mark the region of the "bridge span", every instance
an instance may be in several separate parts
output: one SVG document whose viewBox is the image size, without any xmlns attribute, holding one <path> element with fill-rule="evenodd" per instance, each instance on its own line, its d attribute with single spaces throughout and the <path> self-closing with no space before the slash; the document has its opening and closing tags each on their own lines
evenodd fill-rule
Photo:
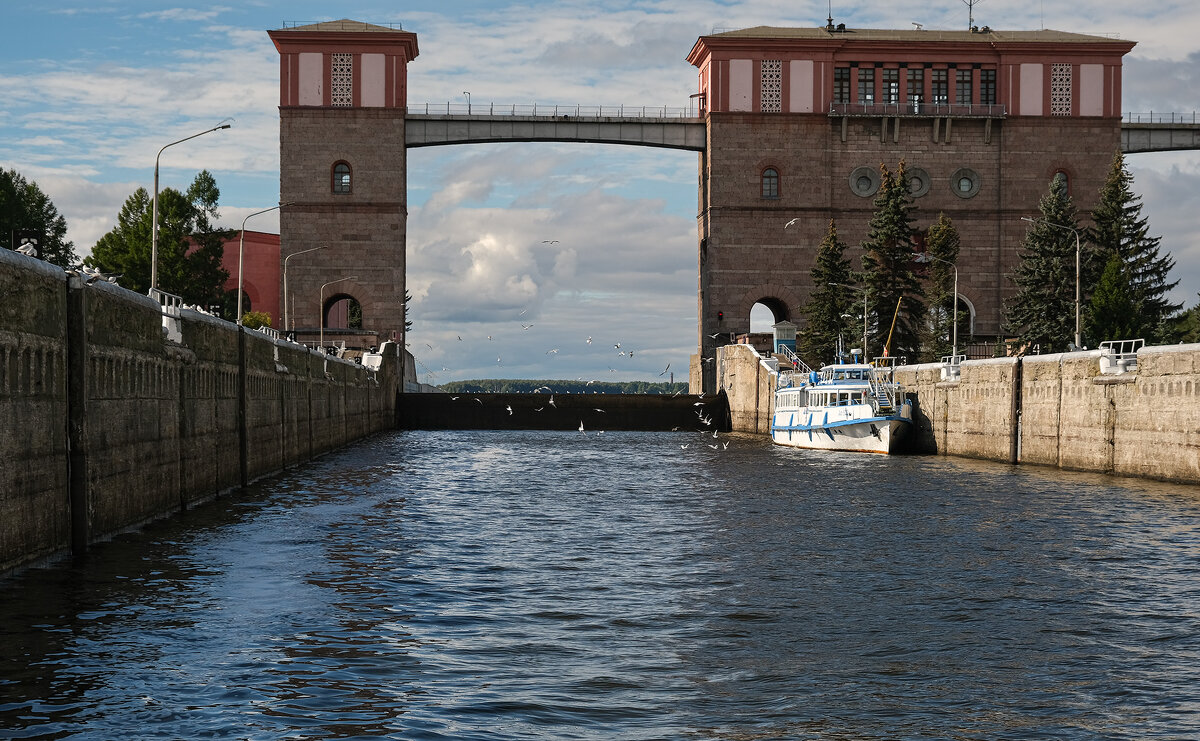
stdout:
<svg viewBox="0 0 1200 741">
<path fill-rule="evenodd" d="M 664 107 L 527 105 L 497 106 L 490 104 L 476 106 L 446 103 L 409 106 L 406 118 L 406 146 L 412 148 L 457 144 L 507 142 L 575 142 L 617 144 L 675 149 L 701 152 L 706 148 L 705 119 L 689 109 Z M 1122 151 L 1127 154 L 1150 152 L 1200 150 L 1200 118 L 1193 114 L 1127 114 L 1122 122 L 1121 133 Z"/>
<path fill-rule="evenodd" d="M 660 107 L 504 106 L 427 106 L 409 107 L 405 122 L 406 146 L 410 148 L 455 144 L 515 141 L 528 142 L 576 142 L 633 145 L 703 152 L 706 144 L 705 121 L 686 110 Z"/>
</svg>

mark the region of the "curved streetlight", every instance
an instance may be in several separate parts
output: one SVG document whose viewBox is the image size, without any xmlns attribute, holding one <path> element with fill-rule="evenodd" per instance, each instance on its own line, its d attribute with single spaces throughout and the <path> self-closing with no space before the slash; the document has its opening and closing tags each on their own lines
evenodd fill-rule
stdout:
<svg viewBox="0 0 1200 741">
<path fill-rule="evenodd" d="M 863 292 L 864 308 L 863 325 L 863 345 L 862 349 L 863 357 L 863 362 L 866 363 L 867 359 L 868 311 L 868 288 L 865 286 L 855 286 L 847 284 L 835 283 L 831 282 L 826 285 L 855 289 L 856 290 L 861 289 Z"/>
<path fill-rule="evenodd" d="M 317 247 L 311 248 L 290 254 L 284 258 L 283 265 L 283 304 L 284 318 L 283 327 L 285 331 L 294 330 L 294 326 L 289 329 L 288 324 L 289 315 L 288 298 L 288 287 L 287 276 L 288 260 L 296 256 L 328 247 L 328 244 L 324 244 Z M 291 322 L 294 324 L 294 317 Z"/>
<path fill-rule="evenodd" d="M 249 214 L 243 220 L 240 236 L 239 245 L 238 278 L 238 294 L 236 324 L 242 325 L 243 307 L 243 274 L 244 252 L 244 236 L 246 224 L 249 218 L 258 215 L 287 206 L 292 205 L 291 201 Z"/>
<path fill-rule="evenodd" d="M 471 95 L 469 91 L 463 91 L 463 93 L 466 97 L 468 102 L 468 115 L 472 114 L 471 113 Z"/>
<path fill-rule="evenodd" d="M 330 285 L 344 281 L 356 279 L 356 276 L 349 276 L 328 282 L 322 285 L 320 290 L 319 307 L 320 320 L 319 341 L 319 346 L 324 353 L 323 337 L 324 321 L 325 315 L 323 301 L 323 294 L 324 288 Z"/>
<path fill-rule="evenodd" d="M 1034 219 L 1022 216 L 1020 220 L 1035 224 L 1038 223 L 1072 232 L 1075 237 L 1076 246 L 1075 265 L 1075 326 L 1074 345 L 1076 350 L 1082 349 L 1081 338 L 1080 309 L 1080 256 L 1081 248 L 1079 231 L 1073 227 L 1057 224 L 1041 219 Z"/>
<path fill-rule="evenodd" d="M 159 160 L 163 151 L 167 148 L 214 131 L 231 128 L 231 124 L 223 123 L 212 128 L 170 143 L 162 147 L 156 156 L 154 175 L 152 209 L 152 246 L 150 290 L 151 294 L 157 289 L 157 256 L 159 171 Z"/>
<path fill-rule="evenodd" d="M 912 253 L 914 260 L 919 263 L 924 263 L 930 261 L 936 261 L 944 263 L 951 266 L 954 271 L 953 300 L 953 308 L 952 313 L 953 317 L 952 346 L 951 365 L 957 365 L 957 356 L 958 298 L 958 272 L 956 263 L 926 253 L 916 253 Z"/>
</svg>

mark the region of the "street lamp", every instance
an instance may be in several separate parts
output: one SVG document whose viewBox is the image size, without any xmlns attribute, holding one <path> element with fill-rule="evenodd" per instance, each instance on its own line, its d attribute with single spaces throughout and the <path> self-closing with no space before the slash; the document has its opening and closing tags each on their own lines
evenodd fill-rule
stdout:
<svg viewBox="0 0 1200 741">
<path fill-rule="evenodd" d="M 319 336 L 319 346 L 324 353 L 323 337 L 324 319 L 323 291 L 325 287 L 332 284 L 348 280 L 353 280 L 357 276 L 349 276 L 325 283 L 321 286 L 319 302 L 320 325 Z"/>
<path fill-rule="evenodd" d="M 150 291 L 154 292 L 157 287 L 157 246 L 158 224 L 159 160 L 163 151 L 169 147 L 214 131 L 231 128 L 231 124 L 225 123 L 170 143 L 162 147 L 156 156 L 154 176 L 152 207 L 152 245 Z"/>
<path fill-rule="evenodd" d="M 469 91 L 463 91 L 463 93 L 466 97 L 468 102 L 468 115 L 472 114 L 471 113 L 471 95 Z"/>
<path fill-rule="evenodd" d="M 864 297 L 863 334 L 863 346 L 862 350 L 863 356 L 863 362 L 867 363 L 867 348 L 868 320 L 867 316 L 868 312 L 868 288 L 862 285 L 861 289 Z M 855 289 L 856 290 L 860 288 L 859 286 L 854 286 L 847 284 L 833 283 L 831 282 L 826 285 Z"/>
<path fill-rule="evenodd" d="M 915 261 L 919 263 L 923 263 L 931 260 L 941 262 L 951 266 L 954 271 L 953 300 L 952 304 L 953 306 L 952 314 L 953 318 L 951 365 L 957 365 L 957 338 L 958 316 L 958 272 L 956 263 L 931 255 L 927 253 L 912 253 Z"/>
<path fill-rule="evenodd" d="M 243 307 L 243 275 L 244 253 L 244 236 L 246 224 L 249 218 L 261 214 L 290 205 L 292 205 L 292 202 L 284 203 L 252 213 L 245 217 L 243 221 L 239 243 L 238 282 L 238 294 L 236 324 L 242 325 Z"/>
<path fill-rule="evenodd" d="M 296 256 L 328 247 L 327 243 L 316 247 L 307 249 L 289 255 L 284 258 L 283 265 L 283 288 L 284 318 L 283 327 L 285 331 L 289 331 L 288 322 L 289 315 L 287 274 L 288 260 Z M 294 329 L 293 325 L 290 329 Z"/>
<path fill-rule="evenodd" d="M 1080 256 L 1081 248 L 1079 231 L 1075 228 L 1050 222 L 1043 219 L 1034 219 L 1021 216 L 1021 220 L 1031 223 L 1041 223 L 1048 226 L 1070 231 L 1074 234 L 1076 243 L 1075 266 L 1075 326 L 1074 345 L 1076 350 L 1082 349 L 1081 339 L 1080 308 Z"/>
</svg>

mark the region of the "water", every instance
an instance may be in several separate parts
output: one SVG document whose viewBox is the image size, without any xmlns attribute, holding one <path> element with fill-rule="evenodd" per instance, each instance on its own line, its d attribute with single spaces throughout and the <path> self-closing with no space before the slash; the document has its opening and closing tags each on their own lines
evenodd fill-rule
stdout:
<svg viewBox="0 0 1200 741">
<path fill-rule="evenodd" d="M 0 584 L 0 738 L 459 739 L 1191 739 L 1200 737 L 1200 500 L 1193 488 L 931 457 L 852 456 L 780 448 L 756 438 L 672 433 L 443 432 L 387 434 L 95 550 L 85 562 L 35 569 Z"/>
</svg>

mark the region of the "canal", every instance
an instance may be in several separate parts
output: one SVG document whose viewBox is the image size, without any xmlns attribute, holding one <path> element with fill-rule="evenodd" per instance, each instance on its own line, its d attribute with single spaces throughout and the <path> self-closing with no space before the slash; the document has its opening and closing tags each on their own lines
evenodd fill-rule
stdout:
<svg viewBox="0 0 1200 741">
<path fill-rule="evenodd" d="M 50 564 L 0 582 L 0 738 L 459 739 L 1128 739 L 1200 737 L 1200 497 L 1195 488 L 945 458 L 844 455 L 776 447 L 756 436 L 602 431 L 398 432 L 381 435 L 179 516 L 97 546 L 82 562 Z"/>
</svg>

